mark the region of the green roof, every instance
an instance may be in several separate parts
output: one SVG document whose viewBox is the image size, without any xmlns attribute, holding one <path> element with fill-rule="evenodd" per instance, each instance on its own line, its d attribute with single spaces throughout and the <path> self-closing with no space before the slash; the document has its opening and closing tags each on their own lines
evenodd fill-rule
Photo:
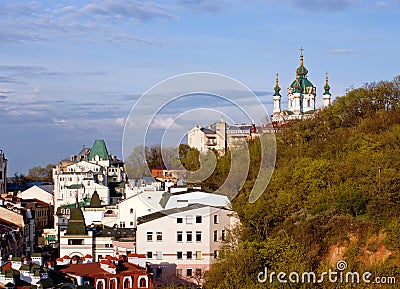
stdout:
<svg viewBox="0 0 400 289">
<path fill-rule="evenodd" d="M 81 189 L 83 187 L 82 184 L 73 184 L 65 187 L 68 189 Z"/>
<path fill-rule="evenodd" d="M 293 92 L 297 93 L 301 93 L 306 94 L 308 93 L 307 89 L 308 87 L 312 87 L 312 94 L 315 94 L 315 88 L 313 84 L 306 78 L 308 77 L 299 76 L 299 78 L 293 81 L 290 87 L 293 88 Z"/>
<path fill-rule="evenodd" d="M 30 271 L 30 266 L 28 265 L 24 265 L 22 266 L 21 266 L 19 270 L 28 271 Z"/>
<path fill-rule="evenodd" d="M 63 205 L 57 208 L 56 215 L 61 215 L 61 209 L 69 209 L 74 208 L 76 207 L 76 203 L 71 203 L 73 204 Z M 80 208 L 89 206 L 90 202 L 90 200 L 91 199 L 87 198 L 83 200 L 85 201 L 78 202 L 78 205 Z"/>
<path fill-rule="evenodd" d="M 94 191 L 94 192 L 90 201 L 90 203 L 89 207 L 93 208 L 97 208 L 101 207 L 101 201 L 98 193 L 96 192 L 98 191 Z"/>
<path fill-rule="evenodd" d="M 330 87 L 328 83 L 326 83 L 324 87 L 324 95 L 331 95 L 330 91 Z"/>
<path fill-rule="evenodd" d="M 108 160 L 109 158 L 109 156 L 106 145 L 104 140 L 95 140 L 95 141 L 92 147 L 88 160 L 94 160 L 97 154 L 98 157 L 99 155 L 99 159 L 102 160 Z"/>
<path fill-rule="evenodd" d="M 68 235 L 85 235 L 86 233 L 86 228 L 84 220 L 84 217 L 82 212 L 81 209 L 75 208 L 71 208 L 70 211 L 70 218 L 68 223 L 67 234 Z"/>
</svg>

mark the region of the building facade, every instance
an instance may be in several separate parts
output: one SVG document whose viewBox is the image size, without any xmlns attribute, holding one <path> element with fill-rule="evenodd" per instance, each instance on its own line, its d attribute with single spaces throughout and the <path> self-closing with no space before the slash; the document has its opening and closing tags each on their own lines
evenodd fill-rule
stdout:
<svg viewBox="0 0 400 289">
<path fill-rule="evenodd" d="M 169 280 L 171 274 L 179 276 L 189 281 L 200 285 L 203 281 L 204 273 L 209 270 L 218 255 L 218 251 L 223 241 L 226 240 L 228 232 L 236 223 L 237 219 L 231 210 L 223 207 L 215 207 L 203 204 L 192 204 L 182 207 L 169 209 L 138 218 L 137 236 L 136 245 L 138 254 L 145 254 L 150 266 L 159 270 L 155 277 L 160 279 Z"/>
<path fill-rule="evenodd" d="M 207 128 L 196 125 L 188 133 L 188 144 L 191 148 L 195 148 L 202 153 L 205 153 L 211 150 L 214 150 L 221 154 L 225 153 L 228 147 L 230 149 L 240 146 L 243 142 L 259 136 L 260 128 L 258 128 L 253 124 L 249 125 L 244 123 L 240 125 L 236 124 L 230 125 L 222 120 L 219 121 L 206 127 Z"/>
<path fill-rule="evenodd" d="M 76 202 L 81 207 L 88 205 L 94 193 L 98 194 L 102 205 L 108 205 L 111 203 L 116 203 L 121 197 L 124 189 L 124 185 L 127 178 L 123 162 L 114 157 L 109 154 L 104 140 L 96 140 L 91 149 L 83 148 L 80 153 L 60 162 L 53 170 L 54 194 L 54 205 L 57 213 L 55 216 L 55 229 L 65 228 L 68 222 L 68 214 L 61 214 L 66 218 L 60 219 L 60 208 L 65 209 L 75 207 Z"/>
</svg>

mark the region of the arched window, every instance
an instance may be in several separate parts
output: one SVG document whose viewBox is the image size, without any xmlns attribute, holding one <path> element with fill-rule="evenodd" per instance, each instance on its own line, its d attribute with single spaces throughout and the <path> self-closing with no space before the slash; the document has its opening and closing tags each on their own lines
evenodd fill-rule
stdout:
<svg viewBox="0 0 400 289">
<path fill-rule="evenodd" d="M 147 283 L 145 278 L 141 278 L 139 282 L 139 287 L 142 288 L 147 288 Z"/>
<path fill-rule="evenodd" d="M 103 281 L 98 281 L 97 284 L 96 289 L 104 289 L 104 286 Z"/>
<path fill-rule="evenodd" d="M 115 279 L 111 279 L 113 280 L 110 280 L 109 287 L 109 289 L 116 289 L 116 283 Z"/>
<path fill-rule="evenodd" d="M 131 285 L 131 281 L 130 278 L 125 278 L 123 286 L 124 289 L 132 287 Z"/>
</svg>

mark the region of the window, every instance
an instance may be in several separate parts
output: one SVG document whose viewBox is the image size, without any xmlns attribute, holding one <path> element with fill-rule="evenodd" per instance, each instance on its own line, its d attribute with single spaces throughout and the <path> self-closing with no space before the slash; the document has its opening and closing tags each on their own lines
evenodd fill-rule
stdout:
<svg viewBox="0 0 400 289">
<path fill-rule="evenodd" d="M 177 254 L 177 259 L 182 259 L 183 256 L 182 251 L 178 251 Z"/>
<path fill-rule="evenodd" d="M 82 245 L 84 244 L 84 240 L 82 239 L 68 239 L 68 245 Z"/>
<path fill-rule="evenodd" d="M 202 259 L 202 252 L 200 251 L 196 251 L 196 258 L 197 260 Z"/>
<path fill-rule="evenodd" d="M 110 279 L 109 288 L 110 289 L 116 289 L 116 281 L 117 280 L 113 279 L 111 281 Z"/>
<path fill-rule="evenodd" d="M 213 234 L 214 238 L 214 242 L 217 242 L 218 240 L 218 231 L 216 230 L 214 230 L 214 236 Z"/>
<path fill-rule="evenodd" d="M 104 282 L 98 281 L 96 288 L 97 289 L 103 289 L 104 288 L 103 283 Z"/>
<path fill-rule="evenodd" d="M 193 256 L 191 251 L 187 251 L 187 255 L 186 253 L 187 259 L 192 259 Z"/>
<path fill-rule="evenodd" d="M 130 208 L 130 214 L 134 214 L 134 209 L 132 208 Z"/>
<path fill-rule="evenodd" d="M 214 250 L 214 258 L 215 260 L 218 256 L 218 250 Z"/>
<path fill-rule="evenodd" d="M 153 253 L 151 252 L 147 252 L 146 256 L 147 254 L 147 259 L 152 259 L 153 257 Z"/>
<path fill-rule="evenodd" d="M 183 223 L 183 218 L 177 218 L 177 223 Z"/>
<path fill-rule="evenodd" d="M 192 275 L 192 269 L 188 268 L 187 270 L 186 268 L 186 275 L 187 277 L 191 277 Z"/>
<path fill-rule="evenodd" d="M 221 235 L 221 240 L 224 241 L 225 241 L 226 234 L 225 230 L 222 230 Z"/>
<path fill-rule="evenodd" d="M 162 268 L 157 268 L 156 271 L 156 278 L 161 278 L 162 276 Z"/>
<path fill-rule="evenodd" d="M 196 231 L 196 242 L 201 242 L 202 238 L 202 232 L 200 231 Z"/>
<path fill-rule="evenodd" d="M 196 223 L 202 223 L 202 216 L 196 216 Z"/>
<path fill-rule="evenodd" d="M 147 241 L 149 242 L 153 241 L 153 233 L 151 232 L 147 232 Z"/>
<path fill-rule="evenodd" d="M 214 215 L 214 224 L 218 224 L 219 222 L 219 220 L 218 215 Z"/>
<path fill-rule="evenodd" d="M 202 276 L 202 270 L 199 268 L 198 267 L 195 271 L 195 276 L 200 277 Z"/>
<path fill-rule="evenodd" d="M 147 287 L 147 283 L 145 278 L 141 278 L 139 282 L 141 288 L 146 288 Z"/>
<path fill-rule="evenodd" d="M 193 216 L 186 216 L 186 224 L 192 224 L 193 222 Z"/>
<path fill-rule="evenodd" d="M 192 231 L 188 231 L 186 232 L 187 238 L 186 236 L 187 242 L 192 242 L 192 238 L 193 240 L 192 235 Z"/>
<path fill-rule="evenodd" d="M 177 242 L 182 242 L 183 240 L 183 232 L 182 231 L 178 231 L 177 234 Z"/>
<path fill-rule="evenodd" d="M 125 228 L 125 221 L 120 221 L 120 228 Z"/>
<path fill-rule="evenodd" d="M 163 255 L 161 251 L 157 251 L 156 254 L 156 259 L 158 260 L 162 260 Z"/>
<path fill-rule="evenodd" d="M 156 240 L 158 241 L 162 241 L 162 232 L 156 232 Z"/>
<path fill-rule="evenodd" d="M 182 269 L 177 269 L 176 272 L 177 277 L 178 276 L 182 276 Z"/>
<path fill-rule="evenodd" d="M 130 282 L 129 278 L 126 278 L 124 281 L 124 286 L 122 287 L 126 288 L 130 288 L 131 286 L 130 287 Z"/>
<path fill-rule="evenodd" d="M 130 226 L 134 226 L 134 222 L 130 222 Z"/>
</svg>

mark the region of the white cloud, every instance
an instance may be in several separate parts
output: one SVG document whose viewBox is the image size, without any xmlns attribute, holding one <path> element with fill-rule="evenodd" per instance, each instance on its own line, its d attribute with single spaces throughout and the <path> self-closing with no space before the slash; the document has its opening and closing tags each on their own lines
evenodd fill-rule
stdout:
<svg viewBox="0 0 400 289">
<path fill-rule="evenodd" d="M 337 50 L 333 50 L 329 51 L 330 53 L 335 54 L 345 54 L 358 53 L 358 51 L 349 49 L 335 49 Z"/>
<path fill-rule="evenodd" d="M 182 127 L 174 122 L 174 120 L 172 117 L 158 116 L 154 118 L 150 126 L 151 128 L 156 129 L 181 129 Z"/>
<path fill-rule="evenodd" d="M 125 123 L 125 119 L 123 118 L 118 118 L 115 120 L 115 124 L 120 127 L 124 127 Z"/>
<path fill-rule="evenodd" d="M 67 37 L 78 41 L 89 42 L 105 42 L 115 44 L 135 44 L 146 45 L 159 44 L 155 40 L 147 38 L 147 36 L 141 37 L 132 32 L 133 24 L 143 21 L 151 21 L 156 20 L 169 21 L 175 19 L 167 7 L 150 1 L 126 0 L 127 1 L 109 0 L 103 1 L 91 1 L 87 4 L 79 6 L 72 6 L 56 7 L 51 1 L 48 7 L 39 2 L 34 1 L 22 4 L 17 2 L 0 4 L 0 44 L 20 44 L 32 42 L 61 40 Z"/>
</svg>

